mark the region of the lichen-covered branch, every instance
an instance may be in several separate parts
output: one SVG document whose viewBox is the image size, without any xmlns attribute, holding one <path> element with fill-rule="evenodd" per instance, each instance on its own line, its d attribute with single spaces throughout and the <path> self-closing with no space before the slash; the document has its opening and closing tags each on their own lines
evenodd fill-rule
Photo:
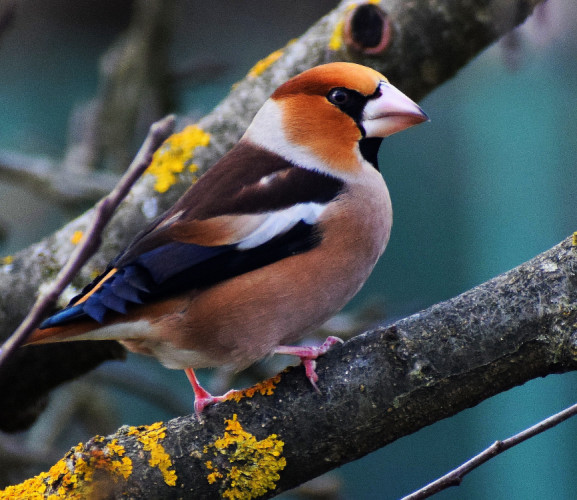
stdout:
<svg viewBox="0 0 577 500">
<path fill-rule="evenodd" d="M 373 66 L 388 76 L 392 82 L 412 97 L 418 99 L 452 76 L 474 56 L 526 18 L 539 0 L 498 0 L 463 2 L 455 0 L 421 0 L 410 2 L 399 0 L 382 1 L 378 4 L 386 16 L 370 16 L 379 31 L 374 38 L 361 36 L 355 27 L 365 14 L 359 14 L 351 2 L 342 2 L 336 9 L 320 20 L 298 39 L 255 66 L 245 79 L 237 84 L 226 99 L 211 113 L 199 122 L 184 159 L 178 167 L 170 160 L 165 167 L 175 173 L 174 184 L 168 183 L 161 190 L 153 176 L 148 176 L 136 185 L 111 222 L 105 234 L 101 250 L 83 270 L 74 285 L 78 287 L 90 281 L 94 273 L 103 270 L 108 262 L 141 227 L 176 200 L 192 179 L 204 171 L 236 142 L 256 111 L 272 91 L 289 77 L 314 65 L 336 60 L 349 60 Z M 118 355 L 118 348 L 60 345 L 21 350 L 13 363 L 0 374 L 0 408 L 22 409 L 29 421 L 38 409 L 38 402 L 49 388 L 66 379 L 86 371 L 109 356 Z M 67 260 L 74 246 L 74 233 L 86 228 L 90 216 L 88 212 L 48 238 L 7 259 L 0 266 L 0 338 L 6 338 L 25 315 L 39 290 L 54 277 Z M 33 375 L 40 361 L 47 375 L 40 386 Z M 0 426 L 17 424 L 18 417 L 12 412 L 7 424 L 0 419 Z M 86 358 L 83 363 L 74 363 L 84 349 Z M 380 46 L 384 47 L 377 53 L 365 49 Z M 78 290 L 73 287 L 63 301 Z"/>
<path fill-rule="evenodd" d="M 540 376 L 577 369 L 577 237 L 573 237 L 526 263 L 459 296 L 390 325 L 358 336 L 318 359 L 320 393 L 311 390 L 302 367 L 296 367 L 206 410 L 203 423 L 191 415 L 139 428 L 123 427 L 111 436 L 94 438 L 76 447 L 47 472 L 5 491 L 4 495 L 26 496 L 27 491 L 42 491 L 45 497 L 53 493 L 59 498 L 85 498 L 92 491 L 106 492 L 101 498 L 267 498 L 371 452 L 403 436 L 474 405 L 492 395 Z"/>
</svg>

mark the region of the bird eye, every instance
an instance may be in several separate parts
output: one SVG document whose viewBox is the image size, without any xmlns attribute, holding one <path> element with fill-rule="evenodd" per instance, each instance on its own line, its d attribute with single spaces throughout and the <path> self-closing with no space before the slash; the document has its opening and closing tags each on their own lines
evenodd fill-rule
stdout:
<svg viewBox="0 0 577 500">
<path fill-rule="evenodd" d="M 340 88 L 336 88 L 331 90 L 327 96 L 327 99 L 333 104 L 340 106 L 346 103 L 349 99 L 349 93 L 345 90 Z"/>
</svg>

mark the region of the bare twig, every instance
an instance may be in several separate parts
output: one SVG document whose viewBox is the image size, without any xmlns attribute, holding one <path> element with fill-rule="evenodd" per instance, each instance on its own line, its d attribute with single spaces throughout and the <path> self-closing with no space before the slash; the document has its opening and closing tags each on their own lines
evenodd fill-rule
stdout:
<svg viewBox="0 0 577 500">
<path fill-rule="evenodd" d="M 480 453 L 452 471 L 422 488 L 403 498 L 402 500 L 419 500 L 427 498 L 447 488 L 460 485 L 464 476 L 491 459 L 509 449 L 541 433 L 554 427 L 577 414 L 577 403 L 542 421 L 507 439 L 501 441 L 497 441 Z"/>
<path fill-rule="evenodd" d="M 67 263 L 61 270 L 57 278 L 37 300 L 27 316 L 10 338 L 5 342 L 0 350 L 0 366 L 21 345 L 54 305 L 60 294 L 87 260 L 93 255 L 100 245 L 102 231 L 114 213 L 117 207 L 127 194 L 134 183 L 140 177 L 151 161 L 152 155 L 174 128 L 175 118 L 171 115 L 155 123 L 151 126 L 147 137 L 126 173 L 111 193 L 96 205 L 92 222 L 82 241 L 75 249 Z"/>
</svg>

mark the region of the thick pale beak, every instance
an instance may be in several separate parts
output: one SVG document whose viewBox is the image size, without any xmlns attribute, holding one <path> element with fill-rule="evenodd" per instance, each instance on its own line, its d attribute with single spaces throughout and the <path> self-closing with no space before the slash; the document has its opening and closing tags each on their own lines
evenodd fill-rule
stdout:
<svg viewBox="0 0 577 500">
<path fill-rule="evenodd" d="M 368 101 L 364 109 L 361 123 L 366 133 L 365 137 L 386 137 L 410 127 L 429 120 L 427 114 L 413 101 L 392 85 L 383 81 L 380 85 L 381 95 Z"/>
</svg>

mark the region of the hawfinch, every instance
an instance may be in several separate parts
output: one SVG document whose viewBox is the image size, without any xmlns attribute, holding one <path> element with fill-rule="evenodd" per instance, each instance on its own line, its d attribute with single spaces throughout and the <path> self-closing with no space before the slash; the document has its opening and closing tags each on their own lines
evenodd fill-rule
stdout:
<svg viewBox="0 0 577 500">
<path fill-rule="evenodd" d="M 227 365 L 238 370 L 274 352 L 300 356 L 312 385 L 316 388 L 315 359 L 338 340 L 331 337 L 320 347 L 290 347 L 337 312 L 360 290 L 388 242 L 393 217 L 388 190 L 377 166 L 377 153 L 383 138 L 429 119 L 424 112 L 375 70 L 353 63 L 332 63 L 309 69 L 281 85 L 264 104 L 239 142 L 194 184 L 169 210 L 146 227 L 110 265 L 108 269 L 66 307 L 47 319 L 33 334 L 27 343 L 115 339 L 132 351 L 154 356 L 168 368 L 185 370 L 195 392 L 195 410 L 199 416 L 205 406 L 221 400 L 226 396 L 213 397 L 200 386 L 192 369 Z"/>
</svg>

